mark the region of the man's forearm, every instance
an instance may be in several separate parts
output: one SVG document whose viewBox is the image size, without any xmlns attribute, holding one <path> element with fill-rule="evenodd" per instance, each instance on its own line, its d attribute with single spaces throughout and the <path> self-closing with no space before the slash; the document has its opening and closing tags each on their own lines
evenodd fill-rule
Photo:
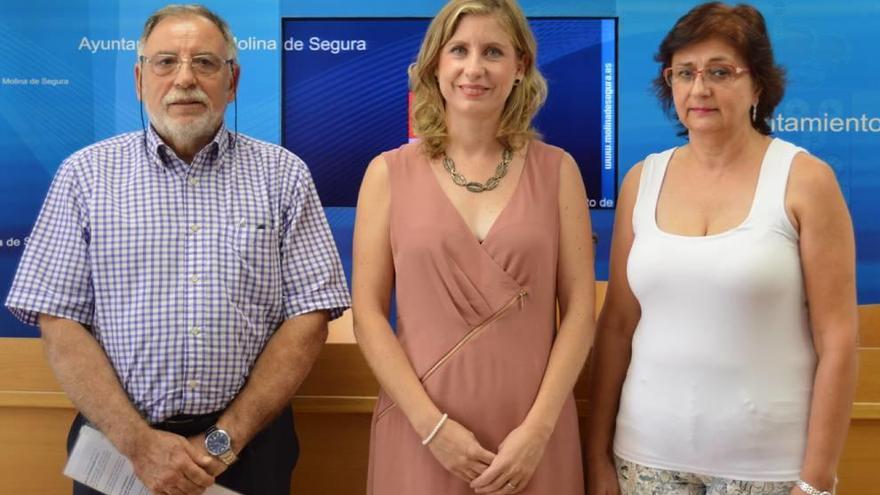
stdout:
<svg viewBox="0 0 880 495">
<path fill-rule="evenodd" d="M 292 397 L 312 367 L 326 339 L 328 318 L 326 312 L 320 311 L 301 315 L 286 321 L 278 328 L 257 360 L 245 386 L 218 421 L 218 427 L 227 431 L 233 440 L 233 449 L 238 452 L 285 407 L 289 406 Z"/>
<path fill-rule="evenodd" d="M 149 427 L 134 407 L 123 389 L 109 360 L 94 337 L 78 322 L 41 314 L 39 321 L 46 357 L 62 388 L 79 411 L 100 429 L 123 454 L 129 456 L 139 432 L 147 431 Z"/>
</svg>

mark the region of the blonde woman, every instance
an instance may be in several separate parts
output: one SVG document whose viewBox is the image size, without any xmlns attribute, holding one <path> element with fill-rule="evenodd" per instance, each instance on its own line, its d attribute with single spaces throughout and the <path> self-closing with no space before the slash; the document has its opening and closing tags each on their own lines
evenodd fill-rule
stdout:
<svg viewBox="0 0 880 495">
<path fill-rule="evenodd" d="M 383 388 L 373 418 L 368 489 L 369 494 L 583 494 L 583 481 L 577 419 L 572 389 L 593 339 L 594 280 L 587 199 L 577 165 L 565 151 L 538 141 L 530 122 L 546 96 L 546 84 L 535 66 L 536 42 L 518 5 L 510 0 L 455 0 L 446 4 L 430 25 L 411 75 L 414 126 L 421 140 L 382 154 L 370 163 L 360 191 L 354 242 L 354 326 L 359 345 Z M 395 336 L 388 322 L 392 288 L 396 295 L 398 317 Z M 560 324 L 555 326 L 558 301 Z"/>
</svg>

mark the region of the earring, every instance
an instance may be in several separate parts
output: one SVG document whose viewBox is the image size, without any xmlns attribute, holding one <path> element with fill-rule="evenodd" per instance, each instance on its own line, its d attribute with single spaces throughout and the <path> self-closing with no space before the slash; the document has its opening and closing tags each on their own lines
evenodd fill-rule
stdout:
<svg viewBox="0 0 880 495">
<path fill-rule="evenodd" d="M 521 82 L 521 79 L 518 78 L 514 80 L 514 86 L 518 86 Z"/>
<path fill-rule="evenodd" d="M 753 123 L 756 122 L 757 112 L 757 103 L 755 103 L 751 108 L 751 118 Z"/>
</svg>

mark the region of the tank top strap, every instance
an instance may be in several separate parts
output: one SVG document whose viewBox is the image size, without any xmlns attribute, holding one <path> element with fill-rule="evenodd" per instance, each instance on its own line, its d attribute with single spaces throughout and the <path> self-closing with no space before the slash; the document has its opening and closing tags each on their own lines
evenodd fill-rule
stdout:
<svg viewBox="0 0 880 495">
<path fill-rule="evenodd" d="M 799 153 L 807 150 L 775 137 L 768 147 L 761 166 L 750 218 L 751 222 L 765 225 L 782 229 L 785 233 L 796 238 L 797 234 L 788 219 L 785 209 L 785 197 L 789 175 L 794 157 Z"/>
<path fill-rule="evenodd" d="M 638 191 L 633 211 L 633 230 L 637 235 L 642 227 L 650 231 L 650 227 L 655 221 L 656 206 L 669 161 L 677 148 L 672 148 L 660 153 L 648 155 L 643 162 Z"/>
</svg>

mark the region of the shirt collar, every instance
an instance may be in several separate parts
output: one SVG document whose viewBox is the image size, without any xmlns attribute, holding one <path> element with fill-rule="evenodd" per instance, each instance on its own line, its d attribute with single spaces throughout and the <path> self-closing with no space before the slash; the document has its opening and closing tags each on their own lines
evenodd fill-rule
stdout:
<svg viewBox="0 0 880 495">
<path fill-rule="evenodd" d="M 223 163 L 219 159 L 230 149 L 232 141 L 236 138 L 228 130 L 223 122 L 210 142 L 201 150 L 197 154 L 193 163 L 202 163 L 206 165 L 210 165 L 214 163 Z M 170 166 L 176 156 L 173 149 L 165 143 L 155 130 L 151 123 L 146 130 L 146 151 L 151 161 L 157 165 L 164 167 Z"/>
</svg>

